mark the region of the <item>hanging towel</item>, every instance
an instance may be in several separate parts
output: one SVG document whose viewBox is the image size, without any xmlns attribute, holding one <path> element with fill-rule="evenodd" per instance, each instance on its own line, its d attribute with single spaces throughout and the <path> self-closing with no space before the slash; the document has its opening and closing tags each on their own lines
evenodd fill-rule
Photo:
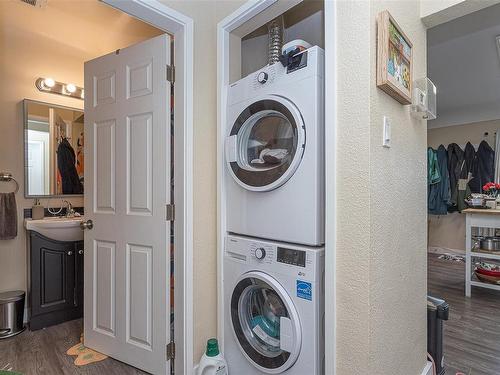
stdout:
<svg viewBox="0 0 500 375">
<path fill-rule="evenodd" d="M 15 197 L 15 193 L 11 192 L 12 193 L 0 193 L 0 240 L 9 240 L 14 239 L 17 235 L 17 207 Z"/>
</svg>

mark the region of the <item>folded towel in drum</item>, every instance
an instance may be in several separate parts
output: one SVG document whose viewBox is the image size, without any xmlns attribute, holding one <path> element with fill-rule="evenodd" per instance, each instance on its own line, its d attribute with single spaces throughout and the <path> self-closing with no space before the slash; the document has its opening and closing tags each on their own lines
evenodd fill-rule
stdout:
<svg viewBox="0 0 500 375">
<path fill-rule="evenodd" d="M 12 193 L 0 193 L 0 240 L 9 240 L 15 238 L 17 235 L 17 231 L 18 227 L 17 222 L 17 208 L 15 196 L 15 193 L 11 192 Z"/>
</svg>

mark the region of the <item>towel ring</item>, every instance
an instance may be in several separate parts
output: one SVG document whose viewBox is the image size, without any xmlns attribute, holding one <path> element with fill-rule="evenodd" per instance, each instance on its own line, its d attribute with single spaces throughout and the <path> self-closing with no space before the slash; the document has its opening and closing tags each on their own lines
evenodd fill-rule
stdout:
<svg viewBox="0 0 500 375">
<path fill-rule="evenodd" d="M 11 173 L 4 172 L 0 172 L 0 181 L 7 182 L 9 182 L 13 181 L 14 182 L 16 187 L 15 192 L 16 193 L 18 193 L 19 189 L 19 184 L 15 178 L 13 178 Z"/>
</svg>

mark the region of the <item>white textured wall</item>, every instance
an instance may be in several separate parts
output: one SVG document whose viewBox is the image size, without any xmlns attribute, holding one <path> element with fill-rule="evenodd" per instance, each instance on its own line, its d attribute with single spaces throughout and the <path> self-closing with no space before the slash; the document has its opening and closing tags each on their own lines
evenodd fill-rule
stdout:
<svg viewBox="0 0 500 375">
<path fill-rule="evenodd" d="M 414 78 L 426 75 L 426 32 L 420 20 L 420 4 L 418 0 L 402 1 L 343 1 L 337 3 L 337 75 L 338 79 L 337 118 L 337 242 L 336 246 L 337 296 L 337 374 L 419 375 L 426 364 L 426 252 L 427 232 L 426 199 L 426 165 L 427 127 L 425 122 L 415 120 L 409 115 L 409 106 L 403 106 L 376 87 L 376 17 L 380 11 L 389 10 L 413 42 L 414 52 Z M 389 150 L 382 147 L 382 127 L 384 114 L 392 119 L 392 146 Z"/>
<path fill-rule="evenodd" d="M 217 336 L 217 224 L 217 185 L 216 181 L 217 135 L 217 23 L 244 3 L 240 0 L 228 1 L 182 1 L 160 0 L 167 5 L 194 19 L 194 106 L 193 110 L 194 138 L 194 179 L 193 183 L 194 245 L 193 253 L 194 261 L 193 281 L 194 285 L 194 323 L 194 362 L 198 363 L 208 338 Z"/>
<path fill-rule="evenodd" d="M 370 88 L 371 84 L 370 69 L 370 8 L 365 1 L 339 1 L 337 5 L 337 116 L 337 185 L 336 219 L 337 223 L 336 264 L 336 325 L 337 335 L 336 340 L 337 374 L 362 375 L 369 374 L 369 335 L 370 319 L 369 315 L 370 297 L 370 180 Z"/>
<path fill-rule="evenodd" d="M 371 220 L 370 305 L 372 374 L 420 374 L 426 362 L 426 332 L 427 256 L 426 252 L 427 234 L 427 184 L 426 166 L 427 126 L 426 121 L 417 120 L 409 115 L 410 106 L 403 106 L 375 86 L 376 66 L 376 44 L 371 42 L 372 57 L 371 62 L 372 83 L 371 89 L 370 154 L 370 177 L 371 191 L 370 214 Z M 372 41 L 376 40 L 376 25 L 375 18 L 380 11 L 388 10 L 413 43 L 413 78 L 417 79 L 426 76 L 426 30 L 419 17 L 421 4 L 418 0 L 396 1 L 371 1 L 371 21 L 370 25 Z M 382 148 L 383 116 L 389 116 L 392 124 L 392 148 Z"/>
</svg>

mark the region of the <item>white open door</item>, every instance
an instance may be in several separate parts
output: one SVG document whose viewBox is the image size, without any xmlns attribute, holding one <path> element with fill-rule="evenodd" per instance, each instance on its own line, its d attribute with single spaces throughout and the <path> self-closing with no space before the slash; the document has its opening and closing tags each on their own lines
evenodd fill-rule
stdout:
<svg viewBox="0 0 500 375">
<path fill-rule="evenodd" d="M 170 63 L 170 37 L 166 34 L 141 43 L 92 60 L 85 64 L 85 218 L 93 222 L 93 228 L 85 231 L 84 282 L 84 341 L 86 346 L 148 372 L 165 375 L 170 368 L 166 355 L 166 346 L 170 341 L 170 223 L 166 217 L 167 205 L 171 203 L 170 170 L 171 135 L 170 120 L 170 84 L 167 80 L 167 67 Z"/>
</svg>

